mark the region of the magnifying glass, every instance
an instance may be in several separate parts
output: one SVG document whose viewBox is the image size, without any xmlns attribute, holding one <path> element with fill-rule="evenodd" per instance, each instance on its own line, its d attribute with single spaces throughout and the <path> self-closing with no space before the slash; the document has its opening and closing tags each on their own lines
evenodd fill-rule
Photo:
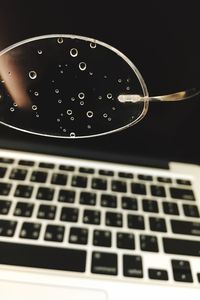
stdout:
<svg viewBox="0 0 200 300">
<path fill-rule="evenodd" d="M 199 94 L 199 90 L 193 89 L 169 95 L 157 96 L 149 96 L 145 82 L 137 68 L 123 53 L 106 43 L 87 37 L 72 35 L 46 35 L 25 40 L 11 46 L 0 52 L 0 123 L 13 128 L 33 134 L 58 138 L 83 138 L 99 136 L 125 129 L 139 122 L 146 115 L 150 101 L 176 101 L 188 99 Z"/>
</svg>

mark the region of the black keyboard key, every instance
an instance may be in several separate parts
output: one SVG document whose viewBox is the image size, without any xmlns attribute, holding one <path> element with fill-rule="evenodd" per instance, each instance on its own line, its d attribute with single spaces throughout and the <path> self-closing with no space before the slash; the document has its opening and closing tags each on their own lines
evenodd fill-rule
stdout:
<svg viewBox="0 0 200 300">
<path fill-rule="evenodd" d="M 188 235 L 200 236 L 200 223 L 196 222 L 183 221 L 179 220 L 171 220 L 171 225 L 173 233 Z"/>
<path fill-rule="evenodd" d="M 0 167 L 0 178 L 3 178 L 5 176 L 7 169 L 8 168 Z"/>
<path fill-rule="evenodd" d="M 64 238 L 65 227 L 64 226 L 48 225 L 47 226 L 45 232 L 44 239 L 47 241 L 49 241 L 62 242 Z"/>
<path fill-rule="evenodd" d="M 172 188 L 171 186 L 170 191 L 171 197 L 177 199 L 186 200 L 195 201 L 195 197 L 193 191 L 189 189 Z"/>
<path fill-rule="evenodd" d="M 158 208 L 158 204 L 157 201 L 149 199 L 143 199 L 142 202 L 143 211 L 148 212 L 154 213 L 158 213 L 159 212 Z"/>
<path fill-rule="evenodd" d="M 92 264 L 91 271 L 92 273 L 108 275 L 117 275 L 118 273 L 117 254 L 112 253 L 98 252 L 97 253 L 96 251 L 92 253 Z"/>
<path fill-rule="evenodd" d="M 164 187 L 162 186 L 155 185 L 151 185 L 151 192 L 152 196 L 162 197 L 165 198 L 166 196 L 166 192 Z"/>
<path fill-rule="evenodd" d="M 139 180 L 150 181 L 154 180 L 152 179 L 154 178 L 150 175 L 139 174 L 138 177 Z"/>
<path fill-rule="evenodd" d="M 100 225 L 101 219 L 101 212 L 96 210 L 84 210 L 83 219 L 83 223 L 88 224 L 96 225 Z"/>
<path fill-rule="evenodd" d="M 52 163 L 48 163 L 40 162 L 39 165 L 40 168 L 51 169 L 52 169 L 56 166 Z"/>
<path fill-rule="evenodd" d="M 59 270 L 66 271 L 81 272 L 85 272 L 86 260 L 86 251 L 75 249 L 77 250 L 71 249 L 54 247 L 46 246 L 31 245 L 18 243 L 12 243 L 0 242 L 1 255 L 0 258 L 0 264 L 9 265 L 29 267 L 34 268 Z"/>
<path fill-rule="evenodd" d="M 149 270 L 148 268 L 148 274 L 150 279 L 157 280 L 167 281 L 168 279 L 168 272 L 166 270 L 160 269 L 154 269 L 150 268 Z"/>
<path fill-rule="evenodd" d="M 120 213 L 106 212 L 106 217 L 105 215 L 106 221 L 106 226 L 118 227 L 122 227 L 123 223 L 122 225 L 122 214 Z"/>
<path fill-rule="evenodd" d="M 47 179 L 48 173 L 44 171 L 33 171 L 31 175 L 30 181 L 35 182 L 41 183 L 45 183 Z"/>
<path fill-rule="evenodd" d="M 13 170 L 12 168 L 9 178 L 13 180 L 18 180 L 22 181 L 25 180 L 27 174 L 27 170 L 26 169 L 22 169 L 14 168 Z"/>
<path fill-rule="evenodd" d="M 150 227 L 151 231 L 163 232 L 167 232 L 166 224 L 165 219 L 161 218 L 157 218 L 151 217 L 149 219 Z"/>
<path fill-rule="evenodd" d="M 66 222 L 76 222 L 78 221 L 78 217 L 79 211 L 77 208 L 69 207 L 63 207 L 61 211 L 60 220 Z"/>
<path fill-rule="evenodd" d="M 85 192 L 81 192 L 80 195 L 80 204 L 86 205 L 90 205 L 92 206 L 96 205 L 96 195 L 95 193 Z"/>
<path fill-rule="evenodd" d="M 11 201 L 7 200 L 0 200 L 0 214 L 5 215 L 7 215 L 9 212 L 11 205 Z"/>
<path fill-rule="evenodd" d="M 122 178 L 132 179 L 133 178 L 133 174 L 131 173 L 124 172 L 120 172 L 119 171 L 118 176 Z"/>
<path fill-rule="evenodd" d="M 146 186 L 144 184 L 138 183 L 132 183 L 131 186 L 131 190 L 133 194 L 146 195 Z"/>
<path fill-rule="evenodd" d="M 167 183 L 172 183 L 172 179 L 168 177 L 157 177 L 158 182 Z"/>
<path fill-rule="evenodd" d="M 102 190 L 106 190 L 107 188 L 107 180 L 102 178 L 93 178 L 92 181 L 92 189 Z"/>
<path fill-rule="evenodd" d="M 138 210 L 138 203 L 136 198 L 129 197 L 123 196 L 121 200 L 121 206 L 123 209 L 132 210 Z"/>
<path fill-rule="evenodd" d="M 69 243 L 78 244 L 82 244 L 86 245 L 88 241 L 88 229 L 75 227 L 71 227 L 70 229 L 69 238 Z"/>
<path fill-rule="evenodd" d="M 62 189 L 59 191 L 58 200 L 59 202 L 68 203 L 74 203 L 75 199 L 75 191 L 70 190 L 66 190 Z"/>
<path fill-rule="evenodd" d="M 75 169 L 75 167 L 70 165 L 60 165 L 59 168 L 60 170 L 65 171 L 73 172 Z"/>
<path fill-rule="evenodd" d="M 197 256 L 200 257 L 200 241 L 188 240 L 177 239 L 171 238 L 163 238 L 164 249 L 165 253 L 181 255 L 193 256 Z"/>
<path fill-rule="evenodd" d="M 52 176 L 51 180 L 51 184 L 60 185 L 66 185 L 67 183 L 67 175 L 59 173 L 54 173 Z"/>
<path fill-rule="evenodd" d="M 183 208 L 185 216 L 190 217 L 192 217 L 199 218 L 200 216 L 198 207 L 194 205 L 191 205 L 183 204 Z"/>
<path fill-rule="evenodd" d="M 41 219 L 54 220 L 55 218 L 56 210 L 56 206 L 52 205 L 45 205 L 41 204 L 39 207 L 37 215 L 37 218 Z"/>
<path fill-rule="evenodd" d="M 27 166 L 34 166 L 35 162 L 34 161 L 26 160 L 19 160 L 18 165 Z"/>
<path fill-rule="evenodd" d="M 24 198 L 30 198 L 32 194 L 33 190 L 33 187 L 32 186 L 24 185 L 17 185 L 14 195 L 15 197 Z"/>
<path fill-rule="evenodd" d="M 126 277 L 130 277 L 143 278 L 143 268 L 142 257 L 137 255 L 123 255 L 123 275 Z"/>
<path fill-rule="evenodd" d="M 74 187 L 78 187 L 85 188 L 87 187 L 87 177 L 81 176 L 74 176 L 72 177 L 72 181 L 71 185 Z"/>
<path fill-rule="evenodd" d="M 172 260 L 171 263 L 172 263 L 173 275 L 175 281 L 182 282 L 193 282 L 192 274 L 189 262 L 184 260 Z"/>
<path fill-rule="evenodd" d="M 39 187 L 37 193 L 36 198 L 40 200 L 45 200 L 49 201 L 53 200 L 54 193 L 54 189 L 45 187 Z"/>
<path fill-rule="evenodd" d="M 130 214 L 126 217 L 128 217 L 128 228 L 135 229 L 139 229 L 144 230 L 145 228 L 144 217 L 140 215 L 133 215 L 131 214 L 130 216 Z"/>
<path fill-rule="evenodd" d="M 79 170 L 80 173 L 93 174 L 95 173 L 93 172 L 95 172 L 93 168 L 80 167 Z"/>
<path fill-rule="evenodd" d="M 11 164 L 15 163 L 14 162 L 14 159 L 8 158 L 6 158 L 0 157 L 0 163 Z"/>
<path fill-rule="evenodd" d="M 98 230 L 94 230 L 93 235 L 93 245 L 96 246 L 107 247 L 111 247 L 111 237 L 112 239 L 111 233 L 110 231 Z"/>
<path fill-rule="evenodd" d="M 12 185 L 7 183 L 0 182 L 0 195 L 6 196 L 9 195 Z"/>
<path fill-rule="evenodd" d="M 115 195 L 103 194 L 101 196 L 101 206 L 103 207 L 107 207 L 116 208 L 117 206 L 117 197 Z"/>
<path fill-rule="evenodd" d="M 190 180 L 182 179 L 178 179 L 176 180 L 177 184 L 183 185 L 187 185 L 190 186 L 191 185 L 191 181 Z"/>
<path fill-rule="evenodd" d="M 111 184 L 112 191 L 126 193 L 127 189 L 126 182 L 117 180 L 113 180 Z"/>
<path fill-rule="evenodd" d="M 155 236 L 144 235 L 140 235 L 140 247 L 142 251 L 156 252 L 160 251 L 158 249 L 158 246 L 157 237 Z"/>
<path fill-rule="evenodd" d="M 110 170 L 99 170 L 99 174 L 101 175 L 108 176 L 114 176 L 114 172 Z"/>
<path fill-rule="evenodd" d="M 27 239 L 35 239 L 35 240 L 39 238 L 39 236 L 41 228 L 41 224 L 37 223 L 34 223 L 24 222 L 22 225 L 20 233 L 20 238 Z"/>
<path fill-rule="evenodd" d="M 25 217 L 31 217 L 33 212 L 34 206 L 34 204 L 32 203 L 20 202 L 19 201 L 16 205 L 14 212 L 15 217 L 16 216 Z"/>
<path fill-rule="evenodd" d="M 18 222 L 7 220 L 1 220 L 0 218 L 0 236 L 11 237 L 14 235 L 16 229 L 17 223 Z M 1 254 L 0 256 L 2 256 L 2 252 L 1 250 Z"/>
<path fill-rule="evenodd" d="M 162 203 L 163 205 L 163 210 L 165 214 L 172 215 L 179 215 L 178 205 L 176 203 L 172 202 L 164 202 Z"/>
<path fill-rule="evenodd" d="M 117 246 L 118 248 L 127 249 L 135 249 L 135 240 L 134 235 L 130 233 L 118 232 L 117 235 Z"/>
</svg>

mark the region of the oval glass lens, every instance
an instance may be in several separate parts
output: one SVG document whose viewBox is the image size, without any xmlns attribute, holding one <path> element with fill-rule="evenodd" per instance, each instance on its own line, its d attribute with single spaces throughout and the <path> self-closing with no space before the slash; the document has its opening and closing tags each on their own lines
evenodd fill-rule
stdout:
<svg viewBox="0 0 200 300">
<path fill-rule="evenodd" d="M 125 102 L 121 103 L 118 99 L 118 95 L 134 94 L 148 96 L 145 84 L 140 74 L 132 62 L 118 50 L 109 45 L 99 41 L 85 37 L 72 35 L 48 35 L 22 41 L 0 52 L 0 123 L 30 133 L 61 138 L 81 138 L 102 135 L 124 129 L 138 122 L 145 114 L 148 108 L 148 101 L 137 103 Z"/>
</svg>

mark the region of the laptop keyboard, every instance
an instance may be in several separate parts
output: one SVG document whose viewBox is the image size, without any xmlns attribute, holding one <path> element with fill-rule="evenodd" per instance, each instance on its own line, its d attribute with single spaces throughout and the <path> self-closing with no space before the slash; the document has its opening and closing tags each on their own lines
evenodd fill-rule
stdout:
<svg viewBox="0 0 200 300">
<path fill-rule="evenodd" d="M 155 170 L 151 171 L 147 168 L 134 167 L 73 159 L 68 159 L 16 152 L 2 151 L 0 155 L 0 264 L 59 270 L 76 273 L 96 278 L 103 275 L 122 280 L 158 281 L 170 284 L 178 283 L 196 285 L 200 284 L 200 216 L 199 205 L 194 190 L 192 177 L 187 175 L 175 174 L 169 171 Z"/>
</svg>

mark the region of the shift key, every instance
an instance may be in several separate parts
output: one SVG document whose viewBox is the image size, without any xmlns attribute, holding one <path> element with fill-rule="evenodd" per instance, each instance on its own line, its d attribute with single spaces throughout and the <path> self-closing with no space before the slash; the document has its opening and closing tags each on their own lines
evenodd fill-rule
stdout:
<svg viewBox="0 0 200 300">
<path fill-rule="evenodd" d="M 185 221 L 177 220 L 171 220 L 171 224 L 173 233 L 180 234 L 189 235 L 200 236 L 200 223 L 196 222 Z"/>
<path fill-rule="evenodd" d="M 163 238 L 163 244 L 165 253 L 181 255 L 192 256 L 196 256 L 200 257 L 200 241 L 190 240 L 181 239 L 167 238 Z"/>
</svg>

